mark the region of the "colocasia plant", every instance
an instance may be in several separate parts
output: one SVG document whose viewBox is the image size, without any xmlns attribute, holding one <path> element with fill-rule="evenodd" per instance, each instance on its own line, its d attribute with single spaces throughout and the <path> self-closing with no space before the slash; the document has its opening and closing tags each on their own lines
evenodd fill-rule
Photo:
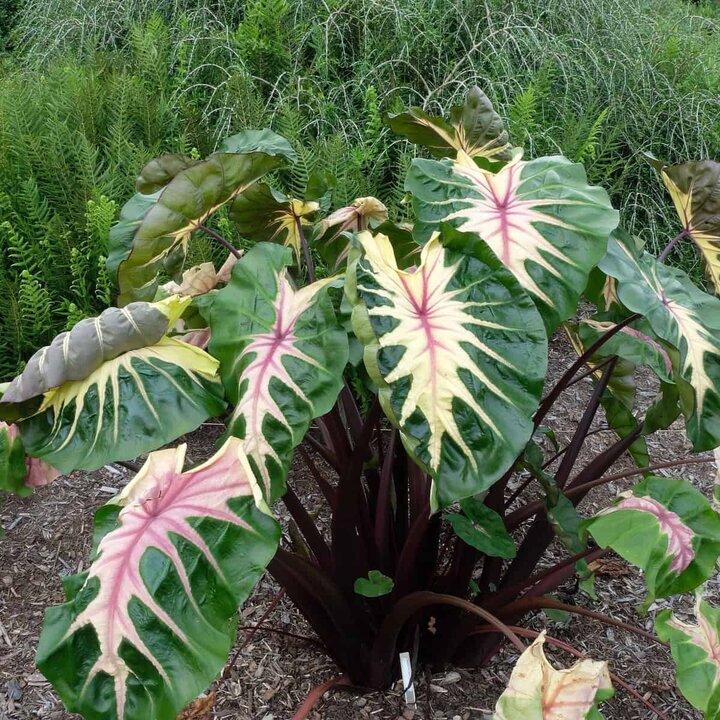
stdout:
<svg viewBox="0 0 720 720">
<path fill-rule="evenodd" d="M 47 611 L 36 662 L 70 710 L 92 719 L 171 720 L 217 678 L 234 643 L 237 610 L 267 570 L 301 611 L 349 685 L 382 690 L 399 677 L 398 653 L 409 650 L 416 666 L 489 663 L 507 641 L 523 653 L 495 710 L 496 720 L 601 718 L 598 704 L 613 693 L 613 684 L 634 693 L 601 662 L 585 659 L 560 672 L 548 663 L 542 646 L 558 641 L 522 626 L 540 608 L 583 614 L 654 639 L 648 633 L 582 606 L 561 603 L 551 593 L 574 578 L 591 593 L 593 562 L 612 550 L 643 570 L 648 600 L 697 591 L 697 621 L 687 624 L 666 610 L 656 617 L 657 641 L 667 643 L 677 663 L 679 690 L 707 718 L 720 718 L 720 612 L 701 597 L 720 554 L 720 518 L 714 504 L 686 479 L 654 474 L 645 437 L 682 417 L 696 453 L 720 447 L 720 164 L 707 161 L 668 166 L 651 157 L 680 214 L 679 233 L 658 259 L 617 227 L 618 217 L 603 189 L 588 185 L 583 167 L 560 156 L 523 159 L 485 95 L 476 87 L 446 120 L 416 109 L 387 119 L 390 129 L 422 147 L 405 180 L 414 224 L 395 225 L 380 200 L 362 197 L 347 208 L 332 208 L 332 178 L 313 175 L 304 198 L 288 197 L 278 189 L 295 154 L 287 141 L 268 130 L 242 132 L 202 162 L 178 155 L 164 155 L 145 166 L 112 234 L 108 266 L 118 285 L 118 306 L 79 323 L 29 359 L 24 371 L 5 387 L 0 404 L 0 484 L 21 493 L 58 475 L 148 456 L 125 490 L 97 512 L 92 563 L 86 572 L 66 579 L 66 602 Z M 552 410 L 565 391 L 584 376 L 593 382 L 592 393 L 567 447 L 553 447 Z M 198 466 L 186 467 L 184 446 L 171 444 L 210 418 L 221 418 L 227 429 L 214 455 Z M 676 242 L 695 242 L 709 272 L 707 289 L 664 261 Z M 228 264 L 185 268 L 188 249 L 199 232 L 213 238 L 230 252 Z M 547 382 L 548 337 L 565 331 L 578 354 L 558 380 Z M 632 476 L 641 480 L 597 514 L 583 513 L 581 503 L 597 486 Z M 289 468 L 297 452 L 325 502 L 319 513 L 294 488 Z M 632 377 L 641 364 L 657 377 L 658 398 L 640 413 Z M 599 412 L 604 413 L 614 440 L 592 455 L 585 441 Z M 217 231 L 232 222 L 249 249 L 243 254 Z M 292 519 L 285 531 L 273 512 L 280 502 Z M 629 453 L 637 467 L 612 473 L 613 465 Z M 710 461 L 707 454 L 663 466 Z"/>
</svg>

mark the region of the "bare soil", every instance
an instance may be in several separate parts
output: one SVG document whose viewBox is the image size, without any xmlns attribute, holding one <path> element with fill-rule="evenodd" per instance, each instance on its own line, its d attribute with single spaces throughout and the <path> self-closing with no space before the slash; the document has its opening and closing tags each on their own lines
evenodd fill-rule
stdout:
<svg viewBox="0 0 720 720">
<path fill-rule="evenodd" d="M 6 535 L 0 542 L 0 720 L 63 719 L 78 717 L 66 712 L 54 692 L 34 666 L 34 656 L 45 607 L 62 601 L 62 579 L 87 567 L 94 511 L 127 483 L 133 473 L 113 466 L 91 473 L 77 472 L 35 492 L 29 499 L 0 498 L 0 524 Z M 337 668 L 313 644 L 261 629 L 243 650 L 226 681 L 219 688 L 210 717 L 215 719 L 260 720 L 288 720 L 312 688 L 340 674 Z M 399 719 L 434 720 L 488 720 L 518 655 L 511 649 L 503 651 L 491 667 L 481 669 L 437 668 L 416 678 L 418 701 L 415 710 L 405 707 L 399 686 L 390 692 L 359 695 L 336 689 L 325 694 L 310 716 L 315 720 Z M 536 630 L 546 626 L 550 634 L 569 643 L 594 658 L 611 660 L 611 670 L 658 706 L 671 720 L 696 720 L 702 717 L 677 694 L 669 650 L 627 633 L 576 617 L 564 628 L 538 615 L 531 623 Z M 688 597 L 656 601 L 645 618 L 636 611 L 645 596 L 641 574 L 617 558 L 602 565 L 597 578 L 598 602 L 575 595 L 574 601 L 651 631 L 656 611 L 669 606 L 689 617 L 690 603 Z M 590 388 L 590 381 L 582 381 L 568 391 L 548 423 L 557 429 L 559 442 L 566 445 L 583 411 Z M 680 459 L 690 452 L 681 423 L 650 439 L 652 462 Z M 240 612 L 242 629 L 259 621 L 280 589 L 271 578 L 266 576 Z M 620 688 L 615 698 L 602 706 L 607 720 L 645 720 L 656 716 Z M 263 626 L 311 637 L 313 633 L 288 600 L 281 600 Z M 221 427 L 210 422 L 186 438 L 189 458 L 197 462 L 210 454 Z M 713 464 L 689 466 L 678 473 L 709 493 L 715 473 Z M 629 481 L 594 490 L 584 506 L 588 513 L 606 505 L 609 498 L 629 485 Z M 311 505 L 321 502 L 311 482 L 296 465 L 291 476 L 296 492 Z M 559 375 L 573 355 L 563 338 L 551 343 L 552 374 Z M 612 433 L 600 432 L 587 439 L 585 453 L 588 458 L 612 440 Z M 651 378 L 639 372 L 640 402 L 654 395 Z M 556 665 L 568 666 L 575 660 L 560 651 L 548 650 Z M 720 582 L 716 576 L 708 585 L 710 601 L 720 601 Z M 246 639 L 248 630 L 240 630 L 238 643 Z M 605 422 L 600 416 L 595 420 L 598 428 Z"/>
</svg>

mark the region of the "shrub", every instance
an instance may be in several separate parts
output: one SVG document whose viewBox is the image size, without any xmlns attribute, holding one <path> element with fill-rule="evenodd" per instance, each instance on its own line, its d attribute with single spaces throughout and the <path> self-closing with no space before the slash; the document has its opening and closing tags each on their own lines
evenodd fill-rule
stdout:
<svg viewBox="0 0 720 720">
<path fill-rule="evenodd" d="M 131 484 L 97 513 L 92 566 L 66 582 L 67 603 L 47 610 L 37 662 L 70 709 L 91 718 L 173 718 L 218 675 L 232 644 L 235 612 L 268 568 L 311 624 L 324 647 L 353 685 L 385 689 L 397 674 L 397 651 L 416 645 L 418 664 L 443 662 L 488 663 L 507 639 L 522 652 L 508 688 L 498 701 L 495 720 L 537 716 L 574 698 L 572 718 L 598 718 L 597 705 L 623 683 L 601 662 L 585 660 L 562 674 L 547 664 L 542 643 L 558 641 L 521 627 L 530 612 L 543 608 L 579 613 L 652 639 L 645 631 L 548 595 L 573 576 L 592 586 L 591 562 L 612 549 L 645 571 L 647 601 L 701 588 L 720 558 L 720 514 L 688 480 L 653 474 L 662 467 L 709 461 L 707 456 L 650 466 L 644 438 L 683 415 L 689 440 L 698 453 L 720 446 L 720 300 L 662 261 L 680 244 L 696 245 L 717 292 L 720 264 L 717 201 L 720 165 L 709 160 L 672 166 L 651 158 L 675 203 L 682 224 L 658 260 L 618 226 L 607 192 L 588 184 L 583 166 L 558 156 L 524 160 L 485 95 L 475 87 L 446 120 L 417 108 L 388 117 L 389 126 L 434 156 L 412 161 L 405 181 L 414 225 L 395 225 L 381 201 L 367 196 L 332 212 L 332 177 L 312 175 L 302 197 L 284 194 L 265 183 L 270 175 L 281 181 L 298 155 L 287 141 L 268 129 L 234 134 L 204 161 L 172 153 L 146 164 L 109 237 L 108 272 L 117 278 L 120 306 L 80 322 L 30 359 L 24 372 L 7 385 L 1 401 L 0 464 L 3 487 L 24 490 L 32 462 L 43 462 L 41 478 L 150 454 Z M 678 684 L 688 701 L 710 718 L 718 714 L 716 637 L 719 611 L 699 598 L 697 627 L 661 612 L 655 627 L 678 663 Z M 595 388 L 568 446 L 551 449 L 548 422 L 558 397 L 582 377 L 591 377 Z M 210 417 L 222 417 L 228 431 L 211 459 L 184 471 L 185 445 L 159 450 Z M 327 502 L 325 516 L 316 523 L 287 475 L 296 448 Z M 579 357 L 555 383 L 546 383 L 548 337 L 561 327 L 572 337 Z M 577 508 L 594 487 L 640 474 L 644 478 L 601 512 L 587 518 Z M 631 376 L 636 365 L 645 365 L 658 377 L 658 396 L 645 413 L 634 410 Z M 580 453 L 601 406 L 618 440 L 586 461 Z M 231 254 L 219 271 L 211 262 L 182 270 L 199 234 Z M 259 239 L 244 255 L 207 223 L 227 210 L 219 224 Z M 286 538 L 271 508 L 283 502 L 298 529 Z M 639 467 L 607 474 L 628 450 Z M 573 319 L 581 302 L 593 302 L 598 312 L 585 320 Z M 547 552 L 555 538 L 565 550 L 562 559 Z M 331 274 L 316 277 L 316 259 Z"/>
</svg>

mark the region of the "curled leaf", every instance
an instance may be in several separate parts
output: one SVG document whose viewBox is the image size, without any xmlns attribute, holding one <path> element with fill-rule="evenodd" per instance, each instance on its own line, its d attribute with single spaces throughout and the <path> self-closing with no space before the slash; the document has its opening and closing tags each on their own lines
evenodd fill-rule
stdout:
<svg viewBox="0 0 720 720">
<path fill-rule="evenodd" d="M 111 461 L 130 459 L 166 443 L 195 428 L 209 416 L 219 414 L 224 407 L 222 386 L 216 377 L 218 362 L 201 350 L 166 335 L 192 299 L 173 296 L 157 303 L 135 303 L 122 309 L 110 308 L 98 317 L 81 321 L 69 332 L 61 335 L 31 358 L 22 374 L 12 381 L 0 401 L 0 414 L 11 420 L 19 419 L 25 451 L 66 473 L 76 469 L 95 469 Z"/>
<path fill-rule="evenodd" d="M 545 637 L 543 632 L 521 656 L 513 669 L 508 686 L 498 701 L 493 720 L 589 720 L 600 717 L 596 704 L 614 695 L 607 663 L 586 659 L 577 662 L 569 669 L 557 670 L 549 663 L 544 652 Z"/>
</svg>

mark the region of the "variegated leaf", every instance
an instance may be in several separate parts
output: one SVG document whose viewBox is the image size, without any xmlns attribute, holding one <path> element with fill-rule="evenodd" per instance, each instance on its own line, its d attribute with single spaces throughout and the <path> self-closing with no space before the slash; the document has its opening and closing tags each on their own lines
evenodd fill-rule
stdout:
<svg viewBox="0 0 720 720">
<path fill-rule="evenodd" d="M 135 221 L 137 229 L 132 237 L 125 231 L 112 234 L 108 266 L 112 270 L 116 267 L 120 293 L 118 301 L 122 306 L 133 300 L 152 300 L 158 285 L 158 275 L 163 269 L 170 275 L 177 275 L 181 269 L 191 235 L 211 215 L 222 206 L 231 201 L 263 176 L 296 156 L 288 142 L 269 131 L 247 132 L 225 141 L 225 147 L 204 161 L 181 170 L 154 196 L 139 196 L 152 198 L 152 202 Z M 131 227 L 121 213 L 121 226 Z"/>
<path fill-rule="evenodd" d="M 577 662 L 570 669 L 556 670 L 547 659 L 544 652 L 545 637 L 543 632 L 521 656 L 514 667 L 508 686 L 498 701 L 493 720 L 595 720 L 602 718 L 596 704 L 614 695 L 607 663 L 586 659 Z"/>
<path fill-rule="evenodd" d="M 683 695 L 693 707 L 703 712 L 706 720 L 718 720 L 720 716 L 720 610 L 710 605 L 698 594 L 695 609 L 696 623 L 687 623 L 677 618 L 670 609 L 663 610 L 656 618 L 655 627 L 660 639 L 669 643 L 677 671 L 677 684 Z"/>
<path fill-rule="evenodd" d="M 320 254 L 329 267 L 336 269 L 340 267 L 347 259 L 351 244 L 350 241 L 352 234 L 370 229 L 378 230 L 379 226 L 387 224 L 388 220 L 388 214 L 386 206 L 376 198 L 370 196 L 355 199 L 351 205 L 338 209 L 322 220 L 315 229 L 314 242 Z M 403 232 L 398 228 L 398 233 Z M 401 242 L 406 242 L 405 237 Z"/>
<path fill-rule="evenodd" d="M 33 488 L 42 487 L 52 482 L 60 476 L 59 471 L 41 460 L 26 455 L 18 426 L 0 421 L 0 491 L 12 492 L 22 497 L 30 494 Z"/>
<path fill-rule="evenodd" d="M 509 141 L 509 136 L 502 119 L 495 111 L 490 101 L 480 88 L 474 87 L 468 91 L 464 105 L 451 108 L 449 122 L 440 117 L 430 116 L 420 108 L 412 108 L 407 112 L 388 116 L 387 122 L 394 133 L 407 137 L 411 142 L 428 148 L 435 157 L 454 156 L 463 151 L 470 156 L 496 161 L 506 161 L 512 157 L 512 147 Z"/>
<path fill-rule="evenodd" d="M 693 590 L 708 579 L 720 554 L 720 516 L 714 511 L 705 497 L 688 482 L 680 479 L 650 476 L 633 488 L 632 492 L 623 495 L 618 503 L 589 522 L 589 531 L 601 547 L 609 547 L 644 571 L 649 602 L 656 598 Z"/>
<path fill-rule="evenodd" d="M 239 195 L 231 207 L 230 216 L 240 233 L 255 242 L 262 241 L 279 242 L 292 248 L 299 265 L 301 256 L 301 235 L 311 223 L 308 217 L 318 211 L 320 203 L 313 201 L 306 201 L 290 198 L 275 190 L 265 183 L 256 183 Z"/>
<path fill-rule="evenodd" d="M 32 456 L 44 460 L 64 473 L 77 469 L 93 470 L 111 461 L 130 459 L 161 446 L 194 429 L 209 416 L 220 414 L 225 407 L 222 385 L 217 378 L 218 362 L 204 351 L 165 335 L 192 299 L 174 296 L 157 303 L 134 303 L 122 309 L 110 308 L 97 317 L 81 321 L 69 332 L 61 334 L 32 357 L 23 373 L 12 382 L 0 401 L 0 415 L 10 419 L 22 418 L 19 424 L 25 449 Z"/>
<path fill-rule="evenodd" d="M 720 162 L 709 160 L 687 162 L 669 167 L 661 163 L 652 163 L 658 166 L 663 182 L 670 194 L 685 231 L 693 240 L 702 254 L 716 293 L 720 295 Z"/>
<path fill-rule="evenodd" d="M 214 457 L 197 467 L 183 472 L 185 446 L 151 453 L 143 468 L 116 500 L 98 512 L 97 529 L 101 536 L 93 562 L 80 589 L 66 604 L 48 609 L 38 651 L 37 665 L 53 684 L 69 710 L 94 720 L 174 720 L 187 702 L 203 692 L 221 668 L 233 643 L 236 608 L 246 599 L 276 551 L 281 529 L 262 501 L 260 490 L 239 441 L 231 437 Z"/>
<path fill-rule="evenodd" d="M 468 156 L 461 153 L 456 161 L 414 160 L 404 187 L 413 195 L 413 205 L 418 221 L 415 226 L 415 237 L 422 242 L 426 241 L 441 222 L 448 222 L 461 231 L 472 233 L 486 243 L 536 301 L 549 331 L 575 313 L 579 297 L 587 282 L 589 272 L 604 255 L 608 236 L 617 225 L 618 217 L 604 189 L 587 185 L 584 168 L 561 157 L 550 157 L 527 161 L 516 159 L 495 172 L 480 167 Z M 470 242 L 464 251 L 473 252 L 474 243 Z"/>
<path fill-rule="evenodd" d="M 602 270 L 618 280 L 617 289 L 619 300 L 631 311 L 643 314 L 658 337 L 679 350 L 678 375 L 693 387 L 694 400 L 686 410 L 687 433 L 697 451 L 715 449 L 720 443 L 720 300 L 698 289 L 683 271 L 663 265 L 646 252 L 638 253 L 625 242 L 612 238 L 608 246 L 608 253 L 599 266 Z"/>
<path fill-rule="evenodd" d="M 348 359 L 347 333 L 337 323 L 327 288 L 335 279 L 328 278 L 299 289 L 294 286 L 286 268 L 293 263 L 291 250 L 277 245 L 262 242 L 252 248 L 235 266 L 231 281 L 217 296 L 211 311 L 211 353 L 220 360 L 220 372 L 235 408 L 228 422 L 229 432 L 243 440 L 245 450 L 255 467 L 269 501 L 280 497 L 284 491 L 284 482 L 293 448 L 301 442 L 312 420 L 330 410 L 342 386 L 343 372 Z"/>
<path fill-rule="evenodd" d="M 386 414 L 400 429 L 404 445 L 434 477 L 433 508 L 444 507 L 456 500 L 482 492 L 507 470 L 533 433 L 532 415 L 540 397 L 547 359 L 547 341 L 540 316 L 529 297 L 487 248 L 475 257 L 445 249 L 438 234 L 424 246 L 417 270 L 399 270 L 389 238 L 364 232 L 358 236 L 364 255 L 354 263 L 346 290 L 355 304 L 352 323 L 357 337 L 366 345 L 365 362 L 372 377 L 381 386 L 380 395 Z M 441 239 L 460 241 L 459 234 L 448 227 Z"/>
<path fill-rule="evenodd" d="M 225 284 L 229 281 L 232 269 L 238 258 L 232 253 L 217 272 L 212 262 L 205 262 L 184 271 L 180 283 L 171 281 L 162 286 L 162 290 L 170 295 L 180 295 L 194 297 L 205 294 L 216 288 L 220 283 Z"/>
</svg>

